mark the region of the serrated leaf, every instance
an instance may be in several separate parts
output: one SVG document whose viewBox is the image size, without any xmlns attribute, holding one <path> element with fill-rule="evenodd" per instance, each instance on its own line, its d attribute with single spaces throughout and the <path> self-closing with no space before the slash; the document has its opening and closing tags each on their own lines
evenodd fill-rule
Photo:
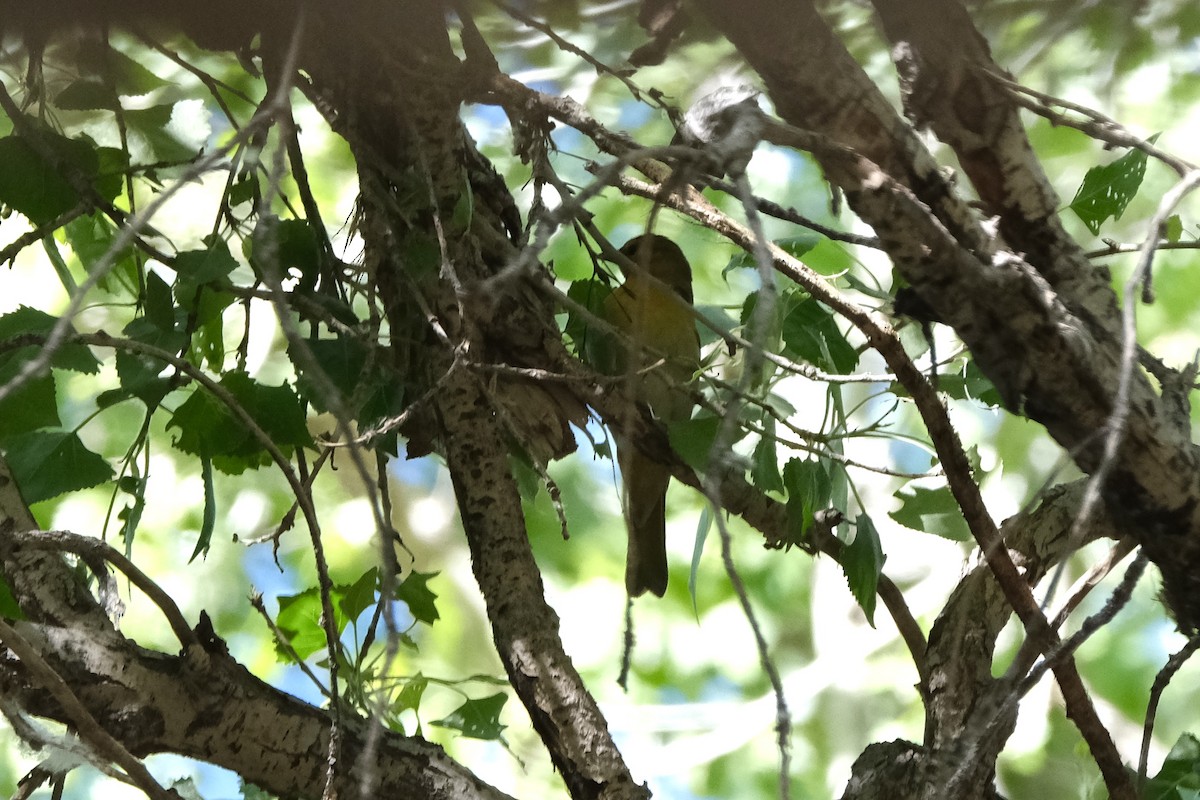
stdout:
<svg viewBox="0 0 1200 800">
<path fill-rule="evenodd" d="M 854 540 L 842 549 L 841 565 L 851 592 L 863 610 L 869 624 L 874 627 L 873 616 L 876 605 L 878 580 L 887 557 L 882 552 L 878 533 L 869 517 L 864 514 L 858 516 L 855 526 L 857 531 Z"/>
<path fill-rule="evenodd" d="M 29 333 L 45 336 L 50 334 L 59 319 L 37 309 L 21 305 L 16 311 L 0 316 L 0 341 L 24 334 Z M 89 374 L 96 374 L 100 368 L 100 363 L 87 346 L 75 343 L 61 345 L 50 360 L 51 367 Z M 38 347 L 33 345 L 0 356 L 0 363 L 5 363 L 9 360 L 24 359 L 32 356 Z M 74 333 L 74 329 L 70 328 L 70 333 Z"/>
<path fill-rule="evenodd" d="M 441 617 L 436 607 L 437 596 L 428 586 L 429 581 L 440 573 L 424 573 L 413 571 L 396 587 L 396 598 L 406 604 L 415 619 L 426 624 L 431 625 Z"/>
<path fill-rule="evenodd" d="M 499 740 L 505 727 L 499 723 L 499 716 L 508 697 L 503 692 L 491 696 L 479 699 L 468 699 L 461 706 L 446 717 L 431 723 L 438 726 L 457 730 L 467 737 L 486 740 Z"/>
<path fill-rule="evenodd" d="M 227 243 L 218 236 L 210 236 L 205 238 L 206 249 L 181 252 L 176 257 L 173 264 L 177 274 L 174 290 L 177 301 L 182 308 L 191 311 L 197 308 L 200 288 L 210 286 L 216 289 L 225 289 L 229 284 L 228 276 L 239 265 L 232 256 Z"/>
<path fill-rule="evenodd" d="M 574 345 L 577 353 L 591 366 L 598 371 L 607 374 L 617 374 L 617 350 L 612 336 L 592 325 L 589 319 L 574 309 L 569 309 L 564 332 Z M 611 293 L 611 287 L 598 279 L 573 281 L 567 291 L 568 298 L 598 317 L 603 318 L 603 302 Z"/>
<path fill-rule="evenodd" d="M 230 475 L 270 463 L 270 457 L 259 440 L 220 402 L 206 392 L 198 389 L 176 409 L 166 427 L 180 431 L 172 442 L 177 449 L 195 455 L 208 454 L 216 468 Z M 288 385 L 272 386 L 257 383 L 242 371 L 231 371 L 222 376 L 220 383 L 269 437 L 287 455 L 293 448 L 312 445 L 303 405 Z"/>
<path fill-rule="evenodd" d="M 117 231 L 113 224 L 99 213 L 77 217 L 62 228 L 67 242 L 86 271 L 91 272 L 94 265 L 107 254 L 116 239 Z M 134 252 L 132 244 L 125 244 L 113 257 L 117 272 L 130 272 L 137 267 L 133 257 Z M 112 277 L 111 272 L 99 285 L 106 290 Z"/>
<path fill-rule="evenodd" d="M 957 541 L 966 541 L 970 535 L 957 503 L 947 487 L 941 487 L 934 489 L 911 485 L 903 488 L 893 495 L 903 503 L 900 508 L 889 513 L 890 517 L 900 524 L 913 530 L 931 533 Z"/>
<path fill-rule="evenodd" d="M 243 800 L 276 800 L 275 796 L 255 785 L 247 782 L 243 779 L 239 777 L 239 784 L 242 797 Z"/>
<path fill-rule="evenodd" d="M 131 96 L 145 95 L 152 91 L 172 85 L 170 81 L 161 78 L 140 63 L 111 45 L 102 39 L 83 39 L 73 57 L 80 70 L 88 72 L 93 79 L 102 80 L 107 84 L 113 86 L 120 95 Z"/>
<path fill-rule="evenodd" d="M 24 139 L 14 135 L 0 139 L 0 202 L 11 207 L 25 216 L 36 225 L 44 224 L 75 207 L 80 201 L 79 195 L 68 180 L 56 170 Z"/>
<path fill-rule="evenodd" d="M 815 247 L 822 241 L 823 237 L 816 233 L 806 232 L 795 236 L 774 240 L 774 244 L 793 257 L 799 258 L 803 256 Z M 722 271 L 722 277 L 735 270 L 742 269 L 757 269 L 758 265 L 755 255 L 751 252 L 741 251 L 732 256 Z"/>
<path fill-rule="evenodd" d="M 210 113 L 199 100 L 185 100 L 177 103 L 165 104 L 143 109 L 125 110 L 123 114 L 134 143 L 150 150 L 154 160 L 168 162 L 183 162 L 194 158 L 204 146 L 211 132 Z"/>
<path fill-rule="evenodd" d="M 131 547 L 145 507 L 145 490 L 148 483 L 144 477 L 135 478 L 126 474 L 118 483 L 118 488 L 123 492 L 132 496 L 133 504 L 127 505 L 118 513 L 118 517 L 122 522 L 120 537 L 127 547 Z"/>
<path fill-rule="evenodd" d="M 1092 167 L 1086 174 L 1070 207 L 1094 236 L 1098 234 L 1103 223 L 1110 218 L 1119 219 L 1140 188 L 1145 172 L 1148 155 L 1140 149 L 1131 149 L 1127 154 L 1109 164 Z M 1158 138 L 1156 133 L 1149 141 L 1153 142 Z"/>
<path fill-rule="evenodd" d="M 51 373 L 27 381 L 23 386 L 0 401 L 0 443 L 15 435 L 43 428 L 56 427 L 61 424 L 57 410 L 55 380 Z M 27 359 L 0 357 L 0 385 L 5 385 L 20 372 Z"/>
<path fill-rule="evenodd" d="M 1002 402 L 999 393 L 992 382 L 980 371 L 972 358 L 965 361 L 961 371 L 939 375 L 938 389 L 953 399 L 972 400 L 994 408 L 1001 408 Z M 900 383 L 895 383 L 888 389 L 899 397 L 908 396 L 907 392 Z"/>
<path fill-rule="evenodd" d="M 315 286 L 319 275 L 322 256 L 317 233 L 306 220 L 293 218 L 281 220 L 275 217 L 261 219 L 253 237 L 244 240 L 247 259 L 257 274 L 273 274 L 282 279 L 290 275 L 299 274 L 299 288 L 310 289 Z"/>
<path fill-rule="evenodd" d="M 76 433 L 67 431 L 32 431 L 15 436 L 4 443 L 5 454 L 26 503 L 33 504 L 65 493 L 94 487 L 111 479 L 114 473 L 107 461 L 102 457 L 86 448 Z"/>
<path fill-rule="evenodd" d="M 63 110 L 115 110 L 119 108 L 119 98 L 112 88 L 100 80 L 88 77 L 75 80 L 70 83 L 53 98 L 54 105 Z"/>
<path fill-rule="evenodd" d="M 783 470 L 783 482 L 787 492 L 788 541 L 792 543 L 802 542 L 813 524 L 816 512 L 828 506 L 830 501 L 831 483 L 823 464 L 817 460 L 792 458 L 786 463 Z"/>
</svg>

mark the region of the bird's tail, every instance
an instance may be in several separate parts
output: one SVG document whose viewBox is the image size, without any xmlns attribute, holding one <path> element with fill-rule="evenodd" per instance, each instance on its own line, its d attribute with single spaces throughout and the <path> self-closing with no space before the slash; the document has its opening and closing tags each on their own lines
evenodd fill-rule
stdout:
<svg viewBox="0 0 1200 800">
<path fill-rule="evenodd" d="M 629 454 L 621 459 L 625 492 L 625 509 L 629 537 L 626 565 L 626 584 L 629 595 L 634 598 L 648 591 L 660 597 L 665 593 L 668 575 L 665 538 L 665 495 L 671 475 L 668 467 L 644 456 L 634 447 L 630 446 L 621 451 Z"/>
</svg>

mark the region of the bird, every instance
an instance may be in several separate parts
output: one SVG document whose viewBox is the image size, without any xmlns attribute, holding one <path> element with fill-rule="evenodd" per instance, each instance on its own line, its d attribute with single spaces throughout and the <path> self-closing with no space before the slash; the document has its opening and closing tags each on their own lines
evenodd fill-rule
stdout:
<svg viewBox="0 0 1200 800">
<path fill-rule="evenodd" d="M 626 280 L 602 301 L 601 318 L 625 334 L 625 341 L 606 347 L 608 354 L 607 372 L 626 377 L 619 385 L 637 402 L 646 404 L 657 419 L 665 424 L 689 419 L 693 404 L 687 392 L 678 388 L 690 382 L 700 363 L 700 343 L 690 307 L 693 301 L 691 267 L 677 243 L 661 235 L 644 234 L 628 241 L 619 251 L 640 269 L 627 271 Z M 648 591 L 660 597 L 665 594 L 668 578 L 665 537 L 665 499 L 671 468 L 647 456 L 627 436 L 615 435 L 614 442 L 623 485 L 623 507 L 628 536 L 625 581 L 631 599 Z"/>
</svg>

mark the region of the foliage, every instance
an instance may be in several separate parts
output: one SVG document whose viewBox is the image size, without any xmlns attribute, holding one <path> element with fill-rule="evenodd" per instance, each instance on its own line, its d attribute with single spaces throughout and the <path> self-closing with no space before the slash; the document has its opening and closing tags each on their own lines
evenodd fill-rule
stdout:
<svg viewBox="0 0 1200 800">
<path fill-rule="evenodd" d="M 372 167 L 320 98 L 320 76 L 289 75 L 283 106 L 275 105 L 276 67 L 262 50 L 212 51 L 186 38 L 117 29 L 6 49 L 2 105 L 12 130 L 0 140 L 0 236 L 10 268 L 0 312 L 0 449 L 40 527 L 120 541 L 119 550 L 174 595 L 191 625 L 205 612 L 232 653 L 256 675 L 316 705 L 375 720 L 391 732 L 429 738 L 504 791 L 543 797 L 562 790 L 519 696 L 512 670 L 496 656 L 467 566 L 482 557 L 449 509 L 465 478 L 447 467 L 444 415 L 428 411 L 478 350 L 451 347 L 442 374 L 428 355 L 456 332 L 445 319 L 487 326 L 510 311 L 462 290 L 445 302 L 430 288 L 455 270 L 445 248 L 475 235 L 493 200 L 466 184 L 452 207 L 427 214 L 430 176 L 388 174 L 389 254 L 379 255 L 378 221 L 363 209 Z M 543 465 L 534 446 L 511 448 L 509 476 L 521 483 L 523 517 L 569 653 L 613 725 L 634 775 L 663 797 L 770 796 L 783 751 L 795 796 L 838 796 L 852 761 L 872 741 L 921 738 L 924 718 L 898 610 L 877 601 L 895 589 L 917 629 L 928 632 L 957 583 L 972 534 L 953 476 L 980 486 L 991 518 L 1034 508 L 1048 485 L 1078 474 L 1044 430 L 1001 402 L 1005 387 L 947 326 L 895 319 L 908 359 L 932 376 L 964 447 L 961 463 L 944 463 L 918 399 L 858 319 L 891 314 L 892 266 L 825 180 L 813 154 L 761 143 L 744 176 L 760 201 L 761 232 L 847 305 L 836 306 L 797 273 L 765 276 L 755 255 L 656 203 L 657 193 L 593 184 L 611 158 L 582 125 L 545 130 L 485 105 L 463 106 L 463 119 L 526 223 L 512 248 L 556 281 L 552 300 L 557 337 L 582 370 L 594 360 L 595 312 L 617 278 L 597 234 L 617 244 L 653 226 L 678 241 L 692 263 L 704 363 L 691 384 L 698 410 L 656 434 L 701 491 L 675 483 L 668 496 L 671 584 L 661 603 L 637 601 L 629 637 L 623 636 L 621 517 L 608 430 L 592 421 L 571 418 L 580 452 Z M 587 15 L 552 4 L 530 4 L 588 57 L 504 4 L 472 10 L 502 69 L 551 95 L 574 96 L 605 125 L 648 147 L 664 144 L 700 80 L 733 62 L 735 48 L 707 24 L 692 30 L 665 65 L 614 70 L 645 37 L 627 9 Z M 1054 44 L 1026 3 L 979 4 L 977 20 L 1000 58 L 1022 62 L 1022 77 L 1096 98 L 1118 93 L 1152 67 L 1174 75 L 1157 96 L 1129 102 L 1126 124 L 1162 131 L 1163 149 L 1195 157 L 1181 124 L 1160 109 L 1168 100 L 1193 113 L 1200 85 L 1177 61 L 1194 25 L 1185 4 L 1152 3 L 1154 41 L 1101 7 L 1053 3 L 1066 37 L 1107 55 L 1104 74 L 1083 69 Z M 1122 285 L 1136 248 L 1170 179 L 1152 154 L 1160 137 L 1135 138 L 1115 160 L 1087 135 L 1029 118 L 1030 140 L 1078 221 L 1061 218 Z M 1140 724 L 1154 671 L 1179 641 L 1148 589 L 1094 641 L 1135 641 L 1133 653 L 1080 651 L 1084 677 L 1110 709 Z M 1165 223 L 1157 280 L 1173 288 L 1141 317 L 1142 344 L 1176 366 L 1195 350 L 1194 216 L 1185 206 Z M 1028 722 L 1035 696 L 999 766 L 1001 788 L 1029 786 L 1057 772 L 1079 733 L 1067 726 Z M 1160 712 L 1153 752 L 1175 741 L 1143 796 L 1184 798 L 1196 795 L 1196 715 L 1182 702 Z M 857 4 L 826 4 L 828 17 L 873 76 L 887 68 L 871 22 Z M 154 604 L 124 584 L 125 635 L 170 654 Z M 775 538 L 728 506 L 732 480 L 784 520 Z M 250 782 L 196 764 L 193 792 L 268 796 Z M 715 215 L 745 216 L 734 175 L 711 174 L 705 193 Z M 1104 557 L 1096 545 L 1081 549 L 1047 583 L 1075 578 Z M 1018 659 L 1019 635 L 1010 629 L 991 668 L 1000 673 Z M 16 771 L 34 762 L 8 751 L 0 788 L 14 794 Z M 0 579 L 0 618 L 24 616 L 8 581 Z M 379 272 L 390 257 L 409 270 L 392 296 Z M 421 307 L 407 318 L 439 324 L 403 328 L 394 295 Z M 104 582 L 91 560 L 70 556 L 98 595 Z M 1072 767 L 1080 797 L 1096 767 L 1082 755 Z M 79 797 L 99 778 L 82 766 L 66 785 Z M 626 697 L 611 688 L 632 635 Z M 537 372 L 514 346 L 499 367 Z M 479 381 L 502 394 L 503 368 Z M 514 429 L 517 408 L 488 412 Z M 471 28 L 458 21 L 453 32 L 465 51 Z M 499 762 L 467 738 L 506 750 Z"/>
</svg>

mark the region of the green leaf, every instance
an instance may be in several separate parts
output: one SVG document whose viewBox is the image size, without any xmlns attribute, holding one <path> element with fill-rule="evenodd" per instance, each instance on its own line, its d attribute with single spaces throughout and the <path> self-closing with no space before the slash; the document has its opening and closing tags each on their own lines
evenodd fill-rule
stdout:
<svg viewBox="0 0 1200 800">
<path fill-rule="evenodd" d="M 878 533 L 871 520 L 867 515 L 863 514 L 856 519 L 856 535 L 853 541 L 842 549 L 841 565 L 851 592 L 863 610 L 869 624 L 874 627 L 873 616 L 876 605 L 876 594 L 878 582 L 886 557 L 882 551 Z"/>
<path fill-rule="evenodd" d="M 994 385 L 979 369 L 973 359 L 967 359 L 959 372 L 938 375 L 938 389 L 953 399 L 972 400 L 994 408 L 999 408 L 1003 403 Z M 889 389 L 898 396 L 907 396 L 907 391 L 898 383 L 894 383 Z"/>
<path fill-rule="evenodd" d="M 85 447 L 76 433 L 65 431 L 34 431 L 17 435 L 5 442 L 5 454 L 26 502 L 31 505 L 65 493 L 94 487 L 113 478 L 113 471 L 105 459 Z"/>
<path fill-rule="evenodd" d="M 397 714 L 406 710 L 419 711 L 419 706 L 424 693 L 428 686 L 429 680 L 419 672 L 406 681 L 392 703 L 392 711 Z"/>
<path fill-rule="evenodd" d="M 92 267 L 106 255 L 112 246 L 117 236 L 117 230 L 111 222 L 98 213 L 75 218 L 62 229 L 67 242 L 86 271 L 91 272 Z M 134 257 L 134 250 L 132 244 L 126 244 L 115 254 L 114 261 L 118 272 L 130 273 L 137 267 Z M 99 283 L 102 289 L 108 290 L 109 282 L 112 278 L 111 274 Z"/>
<path fill-rule="evenodd" d="M 243 778 L 239 778 L 239 784 L 242 797 L 243 800 L 276 800 L 275 796 L 263 789 L 251 783 L 246 782 Z"/>
<path fill-rule="evenodd" d="M 693 550 L 690 564 L 688 585 L 689 593 L 693 606 L 693 612 L 698 614 L 697 591 L 697 579 L 699 566 L 705 543 L 712 526 L 713 518 L 711 506 L 707 504 L 703 508 L 698 522 L 693 545 Z"/>
<path fill-rule="evenodd" d="M 22 306 L 16 310 L 0 317 L 0 341 L 24 334 L 49 335 L 59 319 L 37 309 Z M 51 367 L 89 374 L 97 374 L 101 364 L 86 345 L 69 343 L 61 346 L 54 354 L 50 361 Z M 32 345 L 0 356 L 0 363 L 4 363 L 6 359 L 25 359 L 32 356 L 41 346 Z M 73 326 L 68 332 L 74 333 Z"/>
<path fill-rule="evenodd" d="M 1092 233 L 1097 236 L 1103 223 L 1110 218 L 1119 219 L 1139 189 L 1144 177 L 1148 156 L 1143 150 L 1131 149 L 1128 153 L 1110 164 L 1092 167 L 1086 174 L 1070 207 Z M 1149 141 L 1153 143 L 1157 138 L 1156 133 Z"/>
<path fill-rule="evenodd" d="M 23 138 L 14 135 L 0 139 L 0 202 L 23 214 L 36 225 L 45 224 L 79 204 L 81 198 L 69 181 L 55 169 Z"/>
<path fill-rule="evenodd" d="M 702 470 L 707 466 L 712 447 L 721 425 L 722 419 L 714 416 L 702 415 L 692 419 L 675 422 L 668 425 L 668 438 L 672 448 L 686 464 L 696 470 Z"/>
<path fill-rule="evenodd" d="M 102 197 L 111 201 L 121 189 L 120 169 L 128 163 L 123 153 L 115 148 L 99 148 L 86 137 L 69 139 L 29 119 L 30 126 L 37 126 L 38 147 L 22 136 L 12 135 L 0 139 L 0 201 L 23 214 L 34 224 L 44 224 L 77 206 L 82 200 L 67 172 L 75 173 L 74 178 L 91 184 Z M 51 161 L 42 155 L 48 150 Z"/>
<path fill-rule="evenodd" d="M 282 631 L 300 659 L 304 660 L 315 653 L 324 650 L 327 645 L 326 635 L 321 622 L 322 607 L 318 589 L 314 587 L 295 595 L 279 597 L 279 612 L 276 619 L 276 625 Z M 280 657 L 286 657 L 286 653 L 279 648 Z"/>
<path fill-rule="evenodd" d="M 436 606 L 436 596 L 428 586 L 429 581 L 440 573 L 424 573 L 413 571 L 396 587 L 396 598 L 406 604 L 415 619 L 426 624 L 431 625 L 441 617 Z"/>
<path fill-rule="evenodd" d="M 260 441 L 225 406 L 206 391 L 197 389 L 175 411 L 166 427 L 180 431 L 172 442 L 177 449 L 195 455 L 208 454 L 216 468 L 228 474 L 238 474 L 248 468 L 256 468 L 270 463 L 270 457 Z M 312 442 L 306 423 L 306 417 L 302 404 L 288 385 L 270 386 L 257 383 L 242 371 L 231 371 L 222 376 L 220 383 L 272 441 L 287 455 L 293 448 L 310 446 Z"/>
<path fill-rule="evenodd" d="M 352 621 L 357 619 L 362 613 L 376 602 L 376 587 L 378 583 L 378 568 L 373 567 L 362 574 L 354 583 L 344 587 L 344 592 L 339 601 L 340 610 L 347 620 Z"/>
<path fill-rule="evenodd" d="M 507 699 L 506 694 L 498 693 L 485 698 L 466 700 L 461 706 L 446 717 L 431 724 L 460 731 L 463 735 L 473 738 L 487 740 L 499 740 L 505 727 L 499 723 L 499 716 Z"/>
<path fill-rule="evenodd" d="M 814 521 L 816 512 L 828 506 L 830 501 L 831 482 L 825 466 L 818 460 L 793 458 L 786 463 L 783 470 L 783 480 L 787 493 L 788 540 L 792 543 L 798 543 L 804 541 Z"/>
<path fill-rule="evenodd" d="M 577 354 L 598 371 L 607 374 L 615 374 L 620 371 L 616 364 L 617 352 L 612 336 L 594 326 L 583 314 L 571 309 L 568 313 L 564 332 L 575 346 Z M 601 319 L 603 302 L 611 293 L 611 286 L 599 280 L 590 279 L 571 282 L 567 292 L 568 297 Z"/>
<path fill-rule="evenodd" d="M 2 575 L 0 575 L 0 617 L 9 620 L 16 621 L 25 619 L 25 616 L 18 603 L 9 585 Z"/>
<path fill-rule="evenodd" d="M 118 519 L 122 520 L 122 527 L 120 533 L 121 539 L 129 548 L 132 544 L 145 507 L 145 491 L 148 481 L 143 477 L 135 477 L 127 475 L 119 480 L 118 487 L 121 491 L 131 496 L 134 504 L 125 506 L 118 514 Z"/>
<path fill-rule="evenodd" d="M 788 292 L 784 297 L 784 306 L 787 310 L 783 320 L 782 334 L 785 355 L 806 361 L 823 370 L 837 374 L 848 374 L 858 365 L 858 353 L 838 328 L 834 316 L 814 299 L 802 292 Z"/>
<path fill-rule="evenodd" d="M 798 258 L 802 257 L 819 244 L 823 238 L 820 234 L 806 232 L 796 236 L 777 239 L 773 243 L 792 256 Z M 757 261 L 753 252 L 740 251 L 733 256 L 722 270 L 722 277 L 735 270 L 742 269 L 757 269 Z"/>
<path fill-rule="evenodd" d="M 753 484 L 762 491 L 773 491 L 780 492 L 784 490 L 784 484 L 779 469 L 775 433 L 776 424 L 774 418 L 764 412 L 762 420 L 764 431 L 753 451 L 751 462 L 751 476 Z"/>
<path fill-rule="evenodd" d="M 75 80 L 70 83 L 54 97 L 54 105 L 63 110 L 115 110 L 120 107 L 119 98 L 110 86 L 100 80 L 88 77 Z"/>
<path fill-rule="evenodd" d="M 19 389 L 0 402 L 0 443 L 15 435 L 39 429 L 60 426 L 60 420 L 57 410 L 55 380 L 52 374 L 47 374 L 29 380 Z M 13 357 L 0 357 L 0 385 L 5 385 L 17 375 L 28 359 Z"/>
<path fill-rule="evenodd" d="M 173 265 L 177 273 L 177 279 L 175 285 L 175 295 L 180 306 L 190 312 L 197 308 L 199 291 L 201 287 L 211 286 L 217 289 L 227 288 L 229 284 L 228 276 L 239 265 L 232 256 L 227 243 L 218 236 L 211 235 L 205 238 L 206 249 L 181 252 L 176 257 Z"/>
<path fill-rule="evenodd" d="M 159 77 L 140 63 L 101 39 L 85 39 L 80 42 L 74 55 L 76 63 L 81 70 L 90 73 L 89 78 L 93 80 L 102 80 L 123 96 L 140 96 L 173 84 Z"/>
<path fill-rule="evenodd" d="M 1183 226 L 1181 218 L 1178 214 L 1173 214 L 1167 218 L 1164 224 L 1163 235 L 1167 242 L 1172 243 L 1176 243 L 1180 241 L 1183 231 Z"/>
<path fill-rule="evenodd" d="M 934 534 L 957 541 L 965 541 L 971 537 L 958 505 L 947 486 L 933 489 L 909 485 L 896 492 L 895 497 L 901 501 L 902 507 L 888 514 L 892 519 L 910 529 Z"/>
<path fill-rule="evenodd" d="M 244 240 L 247 259 L 257 274 L 275 274 L 280 280 L 292 274 L 298 274 L 300 289 L 312 289 L 317 283 L 321 262 L 321 253 L 317 233 L 306 220 L 294 219 L 281 220 L 275 217 L 261 219 L 254 236 Z"/>
<path fill-rule="evenodd" d="M 1159 773 L 1148 781 L 1142 796 L 1146 798 L 1193 798 L 1200 794 L 1200 742 L 1194 734 L 1184 732 L 1175 742 L 1163 763 Z"/>
<path fill-rule="evenodd" d="M 124 110 L 123 116 L 131 133 L 132 142 L 150 150 L 153 160 L 168 162 L 183 162 L 194 158 L 204 146 L 211 130 L 211 112 L 198 100 L 187 100 L 177 103 L 163 104 L 144 109 Z"/>
<path fill-rule="evenodd" d="M 210 548 L 212 536 L 215 527 L 216 513 L 216 502 L 211 459 L 205 454 L 201 454 L 200 459 L 202 481 L 204 489 L 204 505 L 202 515 L 202 522 L 197 541 L 189 562 L 194 561 L 200 554 L 206 554 Z"/>
</svg>

